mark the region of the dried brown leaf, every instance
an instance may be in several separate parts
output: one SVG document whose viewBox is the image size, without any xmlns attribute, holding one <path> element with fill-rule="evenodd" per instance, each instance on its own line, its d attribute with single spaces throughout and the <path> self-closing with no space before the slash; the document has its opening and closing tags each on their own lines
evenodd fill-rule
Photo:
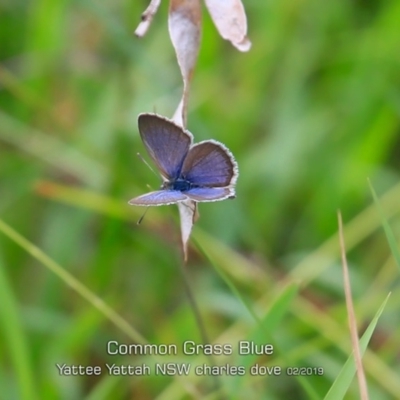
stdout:
<svg viewBox="0 0 400 400">
<path fill-rule="evenodd" d="M 169 29 L 171 40 L 175 49 L 184 84 L 182 99 L 182 116 L 183 126 L 186 126 L 186 113 L 190 82 L 197 59 L 199 49 L 201 33 L 201 7 L 200 0 L 171 0 L 169 14 Z"/>
<path fill-rule="evenodd" d="M 197 207 L 197 203 L 192 200 L 188 200 L 183 202 L 178 203 L 178 207 L 180 215 L 181 232 L 182 244 L 183 248 L 184 260 L 186 262 L 188 257 L 187 252 L 187 245 L 191 232 L 193 226 L 198 217 Z"/>
<path fill-rule="evenodd" d="M 135 35 L 138 37 L 143 37 L 146 33 L 156 12 L 157 12 L 159 6 L 161 2 L 161 0 L 152 0 L 147 8 L 143 13 L 141 17 L 142 21 L 139 24 L 135 31 Z"/>
<path fill-rule="evenodd" d="M 249 50 L 251 47 L 251 43 L 247 36 L 247 21 L 244 7 L 241 0 L 205 0 L 206 5 L 213 20 L 220 34 L 224 39 L 228 40 L 239 50 L 244 52 Z"/>
</svg>

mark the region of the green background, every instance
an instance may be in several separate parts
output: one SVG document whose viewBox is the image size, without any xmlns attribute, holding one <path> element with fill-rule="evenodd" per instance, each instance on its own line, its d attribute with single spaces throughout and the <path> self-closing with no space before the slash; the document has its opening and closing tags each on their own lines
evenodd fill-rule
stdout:
<svg viewBox="0 0 400 400">
<path fill-rule="evenodd" d="M 367 180 L 372 181 L 396 237 L 400 237 L 399 138 L 400 88 L 400 2 L 363 0 L 324 2 L 315 0 L 245 1 L 252 50 L 242 54 L 219 36 L 204 6 L 202 44 L 190 93 L 188 127 L 198 141 L 212 138 L 224 143 L 234 153 L 240 168 L 236 200 L 199 205 L 201 217 L 194 229 L 186 271 L 211 341 L 236 346 L 239 339 L 274 344 L 274 356 L 240 357 L 235 349 L 229 358 L 216 357 L 217 364 L 324 367 L 324 375 L 305 377 L 302 381 L 284 375 L 277 377 L 221 377 L 220 382 L 229 399 L 324 398 L 352 350 L 348 329 L 338 237 L 337 209 L 343 214 L 353 296 L 360 335 L 365 330 L 388 293 L 392 292 L 363 361 L 371 399 L 400 399 L 399 360 L 400 337 L 399 278 Z M 140 226 L 135 225 L 144 209 L 127 206 L 127 200 L 161 184 L 135 154 L 139 152 L 148 159 L 136 126 L 139 112 L 155 112 L 171 117 L 181 97 L 182 81 L 167 31 L 167 2 L 163 2 L 145 38 L 138 40 L 133 34 L 147 1 L 2 0 L 0 6 L 0 218 L 53 259 L 124 318 L 150 343 L 181 343 L 186 340 L 202 341 L 182 280 L 179 224 L 176 206 L 151 208 Z M 135 343 L 134 339 L 68 286 L 68 279 L 59 277 L 3 233 L 0 237 L 0 383 L 2 399 L 216 399 L 210 378 L 100 376 L 60 377 L 55 364 L 87 365 L 155 363 L 154 358 L 106 355 L 106 342 Z M 180 355 L 158 358 L 163 362 L 210 363 L 207 359 Z M 345 398 L 359 398 L 356 379 Z"/>
</svg>

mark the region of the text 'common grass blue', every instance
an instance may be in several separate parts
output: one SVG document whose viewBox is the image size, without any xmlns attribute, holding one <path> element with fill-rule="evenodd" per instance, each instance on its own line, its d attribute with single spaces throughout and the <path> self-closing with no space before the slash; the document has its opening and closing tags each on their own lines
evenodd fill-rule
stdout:
<svg viewBox="0 0 400 400">
<path fill-rule="evenodd" d="M 141 138 L 150 156 L 156 165 L 162 176 L 163 182 L 160 189 L 137 197 L 129 201 L 130 205 L 145 206 L 158 206 L 172 204 L 190 200 L 197 202 L 207 202 L 218 201 L 235 197 L 235 185 L 238 175 L 238 166 L 231 152 L 222 144 L 213 140 L 208 140 L 193 144 L 193 134 L 160 115 L 146 113 L 139 115 L 138 121 Z"/>
</svg>

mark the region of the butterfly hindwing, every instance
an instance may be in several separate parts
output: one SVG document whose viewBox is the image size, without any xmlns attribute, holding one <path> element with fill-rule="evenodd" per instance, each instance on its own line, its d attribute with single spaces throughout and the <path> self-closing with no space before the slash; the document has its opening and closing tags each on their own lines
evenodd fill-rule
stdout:
<svg viewBox="0 0 400 400">
<path fill-rule="evenodd" d="M 215 187 L 213 188 L 193 188 L 183 194 L 187 195 L 191 200 L 198 202 L 210 202 L 223 200 L 229 198 L 235 198 L 235 192 L 234 188 L 228 188 L 230 187 L 223 188 Z"/>
<path fill-rule="evenodd" d="M 234 185 L 238 175 L 238 169 L 237 164 L 233 156 L 227 148 L 222 144 L 213 140 L 207 140 L 194 145 L 190 149 L 184 161 L 181 172 L 182 177 L 195 185 L 209 187 L 225 187 Z"/>
</svg>

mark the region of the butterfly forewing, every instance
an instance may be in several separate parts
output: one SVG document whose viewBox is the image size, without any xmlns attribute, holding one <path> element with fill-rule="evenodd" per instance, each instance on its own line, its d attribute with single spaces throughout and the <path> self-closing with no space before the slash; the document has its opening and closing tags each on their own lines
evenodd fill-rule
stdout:
<svg viewBox="0 0 400 400">
<path fill-rule="evenodd" d="M 149 154 L 159 170 L 162 176 L 166 179 L 177 178 L 180 172 L 184 160 L 192 143 L 193 138 L 190 132 L 185 131 L 180 127 L 174 124 L 173 122 L 154 114 L 141 114 L 138 119 L 140 135 L 145 146 Z"/>
<path fill-rule="evenodd" d="M 196 185 L 210 187 L 225 187 L 235 184 L 238 174 L 238 169 L 237 164 L 232 155 L 226 147 L 220 143 L 212 140 L 207 140 L 194 145 L 189 151 L 184 161 L 180 175 L 190 182 Z"/>
</svg>

